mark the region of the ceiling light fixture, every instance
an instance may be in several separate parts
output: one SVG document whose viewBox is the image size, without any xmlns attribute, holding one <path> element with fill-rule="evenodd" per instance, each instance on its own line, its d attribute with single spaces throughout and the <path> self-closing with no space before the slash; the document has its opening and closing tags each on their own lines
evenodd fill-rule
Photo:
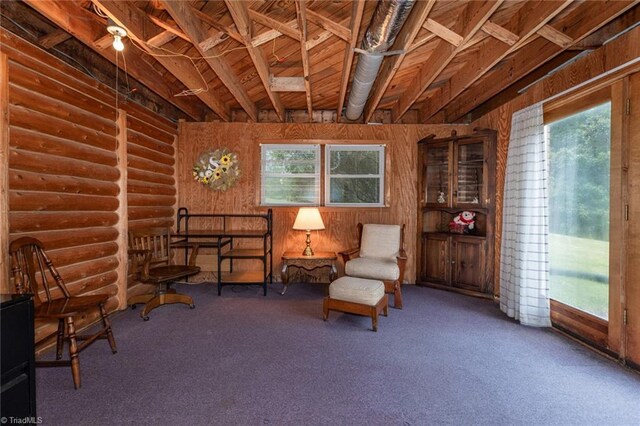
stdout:
<svg viewBox="0 0 640 426">
<path fill-rule="evenodd" d="M 124 45 L 121 38 L 127 37 L 127 33 L 125 29 L 118 25 L 111 19 L 109 17 L 108 22 L 107 31 L 114 37 L 113 48 L 117 51 L 124 51 Z"/>
</svg>

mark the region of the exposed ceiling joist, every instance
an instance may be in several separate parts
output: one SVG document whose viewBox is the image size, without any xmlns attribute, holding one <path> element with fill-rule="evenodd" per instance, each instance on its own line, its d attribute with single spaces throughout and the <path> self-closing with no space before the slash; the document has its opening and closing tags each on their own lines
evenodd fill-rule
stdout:
<svg viewBox="0 0 640 426">
<path fill-rule="evenodd" d="M 175 22 L 171 21 L 166 21 L 154 16 L 149 14 L 148 17 L 151 22 L 168 32 L 169 32 L 182 39 L 188 42 L 191 42 L 190 38 L 179 28 Z"/>
<path fill-rule="evenodd" d="M 306 45 L 307 50 L 311 50 L 324 42 L 334 36 L 334 34 L 328 30 L 324 30 L 312 38 L 307 40 Z M 346 18 L 339 22 L 340 25 L 347 25 L 351 19 Z"/>
<path fill-rule="evenodd" d="M 114 63 L 113 37 L 107 33 L 105 18 L 92 4 L 114 6 L 115 21 L 131 31 L 118 65 L 133 77 L 196 120 L 211 119 L 216 114 L 224 120 L 258 120 L 258 107 L 264 111 L 259 120 L 288 119 L 284 109 L 300 110 L 297 116 L 314 117 L 314 110 L 335 110 L 339 121 L 346 103 L 356 58 L 354 51 L 368 22 L 362 22 L 375 8 L 375 2 L 344 0 L 333 2 L 287 0 L 283 1 L 253 1 L 199 2 L 180 0 L 96 0 L 92 1 L 25 0 L 29 4 L 60 28 L 58 32 L 19 2 L 11 3 L 16 11 L 3 26 L 10 29 L 18 27 L 35 28 L 39 44 L 73 53 L 75 43 L 67 39 L 72 35 Z M 561 53 L 597 48 L 613 36 L 638 25 L 640 0 L 416 0 L 392 47 L 392 54 L 385 57 L 366 100 L 362 118 L 366 122 L 380 116 L 380 107 L 391 108 L 384 116 L 396 122 L 437 122 L 457 120 L 472 111 L 480 111 L 511 96 L 515 87 L 546 68 L 572 56 Z M 239 106 L 244 112 L 232 114 L 231 109 Z M 164 6 L 173 3 L 173 10 Z"/>
<path fill-rule="evenodd" d="M 38 42 L 43 48 L 48 49 L 53 47 L 67 40 L 73 36 L 66 31 L 59 29 L 57 29 L 39 38 Z"/>
<path fill-rule="evenodd" d="M 266 31 L 261 34 L 253 36 L 251 43 L 255 48 L 270 41 L 284 34 L 283 33 L 274 29 Z M 282 25 L 284 25 L 293 29 L 297 32 L 297 20 L 292 20 Z"/>
<path fill-rule="evenodd" d="M 191 60 L 180 55 L 168 56 L 166 52 L 145 44 L 144 35 L 150 35 L 163 31 L 150 21 L 144 12 L 132 4 L 113 0 L 92 0 L 96 5 L 113 20 L 127 30 L 129 37 L 137 42 L 147 53 L 151 55 L 190 90 L 199 89 L 205 89 L 196 92 L 196 96 L 200 99 L 225 121 L 229 121 L 231 116 L 229 108 L 210 91 L 206 90 L 207 85 Z"/>
<path fill-rule="evenodd" d="M 497 25 L 488 25 L 493 33 L 500 33 L 500 38 L 488 39 L 479 53 L 475 54 L 465 67 L 452 76 L 445 86 L 439 89 L 437 93 L 425 102 L 421 111 L 421 121 L 426 121 L 437 113 L 456 97 L 473 84 L 502 60 L 523 45 L 525 40 L 529 39 L 540 29 L 572 3 L 572 0 L 565 0 L 558 2 L 545 2 L 530 6 L 526 5 L 507 23 L 508 27 L 497 30 Z M 512 45 L 501 40 L 507 34 L 506 38 L 515 41 Z M 486 22 L 483 31 L 487 28 Z"/>
<path fill-rule="evenodd" d="M 242 44 L 244 44 L 244 38 L 236 31 L 232 28 L 224 26 L 216 19 L 210 16 L 205 13 L 194 7 L 190 7 L 194 15 L 203 22 L 209 25 L 213 28 L 226 34 L 233 39 Z"/>
<path fill-rule="evenodd" d="M 306 89 L 303 77 L 277 77 L 272 75 L 270 78 L 270 89 L 275 92 L 305 92 Z"/>
<path fill-rule="evenodd" d="M 505 28 L 490 21 L 488 21 L 483 25 L 482 29 L 485 33 L 510 46 L 515 45 L 520 39 L 520 37 Z"/>
<path fill-rule="evenodd" d="M 538 30 L 537 34 L 556 44 L 562 48 L 565 49 L 572 45 L 575 41 L 573 39 L 565 34 L 549 25 L 545 25 Z"/>
<path fill-rule="evenodd" d="M 96 19 L 94 14 L 87 10 L 79 8 L 72 2 L 60 2 L 29 0 L 24 0 L 27 4 L 66 31 L 91 48 L 95 48 L 94 42 L 106 35 L 106 27 Z M 175 87 L 171 87 L 160 73 L 142 58 L 140 54 L 132 49 L 122 53 L 126 56 L 127 72 L 136 79 L 142 82 L 150 89 L 196 120 L 203 120 L 206 113 L 202 105 L 190 99 L 175 97 Z M 115 64 L 115 54 L 113 50 L 109 51 L 96 49 L 97 53 L 106 59 Z M 120 66 L 124 68 L 123 64 L 119 62 Z"/>
<path fill-rule="evenodd" d="M 537 69 L 537 68 L 561 53 L 564 49 L 542 38 L 538 37 L 527 45 L 527 49 L 520 49 L 508 57 L 498 68 L 478 79 L 476 83 L 458 97 L 445 108 L 445 117 L 447 122 L 456 122 L 471 111 L 509 86 Z M 631 8 L 638 5 L 638 0 L 622 0 L 611 2 L 582 2 L 562 19 L 572 24 L 564 29 L 565 33 L 574 40 L 578 42 Z"/>
<path fill-rule="evenodd" d="M 300 41 L 300 34 L 297 28 L 290 25 L 290 23 L 284 23 L 260 13 L 253 10 L 249 9 L 249 15 L 251 19 L 265 26 L 281 33 L 295 40 Z"/>
<path fill-rule="evenodd" d="M 303 66 L 303 76 L 305 81 L 307 108 L 310 122 L 312 119 L 313 113 L 312 96 L 310 76 L 310 68 L 308 52 L 307 47 L 306 49 L 307 35 L 306 0 L 299 0 L 295 2 L 297 20 L 298 18 L 298 28 L 300 35 L 300 47 Z"/>
<path fill-rule="evenodd" d="M 423 25 L 424 28 L 432 33 L 456 47 L 460 46 L 463 41 L 463 37 L 455 32 L 451 30 L 443 25 L 432 19 L 428 18 Z"/>
<path fill-rule="evenodd" d="M 187 2 L 172 0 L 160 0 L 165 9 L 173 18 L 179 26 L 188 36 L 195 47 L 207 63 L 253 121 L 258 121 L 256 104 L 251 99 L 245 88 L 240 81 L 237 75 L 228 63 L 224 56 L 224 53 L 214 46 L 210 47 L 208 51 L 203 50 L 201 43 L 207 40 L 209 36 L 207 32 L 195 15 Z"/>
<path fill-rule="evenodd" d="M 243 44 L 245 45 L 255 67 L 265 90 L 273 106 L 280 121 L 284 121 L 285 110 L 281 100 L 279 94 L 271 90 L 270 83 L 270 77 L 271 75 L 268 62 L 262 50 L 258 47 L 252 45 L 252 27 L 248 9 L 248 5 L 244 2 L 238 2 L 231 0 L 225 0 L 226 5 L 243 40 Z"/>
<path fill-rule="evenodd" d="M 318 13 L 308 9 L 306 11 L 306 15 L 309 20 L 347 42 L 351 42 L 351 31 L 347 28 Z"/>
<path fill-rule="evenodd" d="M 429 66 L 424 65 L 405 91 L 400 97 L 392 109 L 392 117 L 394 122 L 398 122 L 407 111 L 418 99 L 426 89 L 430 86 L 456 55 L 460 49 L 441 39 L 437 44 L 436 48 L 428 61 Z M 463 34 L 463 40 L 460 46 L 462 46 L 476 34 L 500 6 L 504 0 L 496 0 L 498 1 L 482 2 L 472 1 L 466 5 L 462 13 L 461 19 L 457 20 L 452 31 Z"/>
<path fill-rule="evenodd" d="M 162 31 L 156 35 L 149 37 L 146 41 L 146 43 L 152 46 L 156 47 L 160 47 L 173 40 L 177 37 L 175 34 L 169 31 Z"/>
</svg>

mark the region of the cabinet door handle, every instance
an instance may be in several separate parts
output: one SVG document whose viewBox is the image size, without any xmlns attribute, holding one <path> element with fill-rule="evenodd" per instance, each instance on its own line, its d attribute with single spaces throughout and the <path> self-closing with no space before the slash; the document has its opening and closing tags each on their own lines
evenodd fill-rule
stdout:
<svg viewBox="0 0 640 426">
<path fill-rule="evenodd" d="M 451 260 L 451 264 L 455 264 L 456 263 L 455 260 Z"/>
</svg>

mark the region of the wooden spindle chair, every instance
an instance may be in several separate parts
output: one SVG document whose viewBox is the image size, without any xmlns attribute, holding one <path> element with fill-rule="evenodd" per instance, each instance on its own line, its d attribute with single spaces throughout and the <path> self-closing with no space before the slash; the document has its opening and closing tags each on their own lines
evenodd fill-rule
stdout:
<svg viewBox="0 0 640 426">
<path fill-rule="evenodd" d="M 52 320 L 57 320 L 58 324 L 57 334 L 56 361 L 36 361 L 36 367 L 51 367 L 70 366 L 75 389 L 81 388 L 81 380 L 79 358 L 79 353 L 98 339 L 107 338 L 113 354 L 117 352 L 116 344 L 109 319 L 106 312 L 105 305 L 109 298 L 108 294 L 97 294 L 82 296 L 75 296 L 71 295 L 63 280 L 46 253 L 41 242 L 35 238 L 23 237 L 13 241 L 10 245 L 11 267 L 16 291 L 21 294 L 29 293 L 34 295 L 34 315 L 35 319 Z M 87 316 L 92 311 L 97 311 L 101 318 L 102 326 L 98 332 L 88 335 L 81 335 L 77 334 L 75 318 Z M 66 340 L 69 344 L 69 360 L 62 360 L 63 345 Z M 44 292 L 44 299 L 40 298 Z"/>
<path fill-rule="evenodd" d="M 192 254 L 188 265 L 174 265 L 171 260 L 172 254 L 170 228 L 153 228 L 149 229 L 129 232 L 129 255 L 131 259 L 131 270 L 135 272 L 138 281 L 148 284 L 154 284 L 155 288 L 152 293 L 132 296 L 128 299 L 128 304 L 133 308 L 139 303 L 146 304 L 140 315 L 146 322 L 150 311 L 164 304 L 181 303 L 189 305 L 191 309 L 195 308 L 192 298 L 187 295 L 178 293 L 169 286 L 174 282 L 196 274 L 200 272 L 200 268 L 194 265 L 198 250 L 197 244 L 192 246 Z"/>
</svg>

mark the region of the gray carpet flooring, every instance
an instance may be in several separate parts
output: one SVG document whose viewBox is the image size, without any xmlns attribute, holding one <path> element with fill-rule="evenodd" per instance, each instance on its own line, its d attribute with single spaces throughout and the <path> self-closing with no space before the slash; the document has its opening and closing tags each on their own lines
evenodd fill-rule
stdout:
<svg viewBox="0 0 640 426">
<path fill-rule="evenodd" d="M 279 295 L 280 285 L 273 283 L 266 298 L 259 287 L 225 287 L 219 298 L 213 285 L 177 285 L 178 290 L 192 295 L 197 306 L 193 311 L 184 305 L 168 305 L 152 311 L 150 322 L 141 321 L 138 311 L 127 310 L 114 316 L 113 325 L 119 352 L 112 356 L 106 341 L 97 342 L 81 354 L 82 388 L 74 391 L 69 368 L 37 369 L 37 409 L 44 425 L 437 425 L 640 425 L 640 376 L 554 332 L 521 326 L 503 316 L 492 302 L 427 288 L 405 286 L 405 309 L 390 309 L 389 317 L 380 317 L 378 333 L 371 332 L 369 318 L 331 312 L 328 322 L 322 322 L 322 287 L 314 284 L 293 284 L 285 296 Z"/>
</svg>

